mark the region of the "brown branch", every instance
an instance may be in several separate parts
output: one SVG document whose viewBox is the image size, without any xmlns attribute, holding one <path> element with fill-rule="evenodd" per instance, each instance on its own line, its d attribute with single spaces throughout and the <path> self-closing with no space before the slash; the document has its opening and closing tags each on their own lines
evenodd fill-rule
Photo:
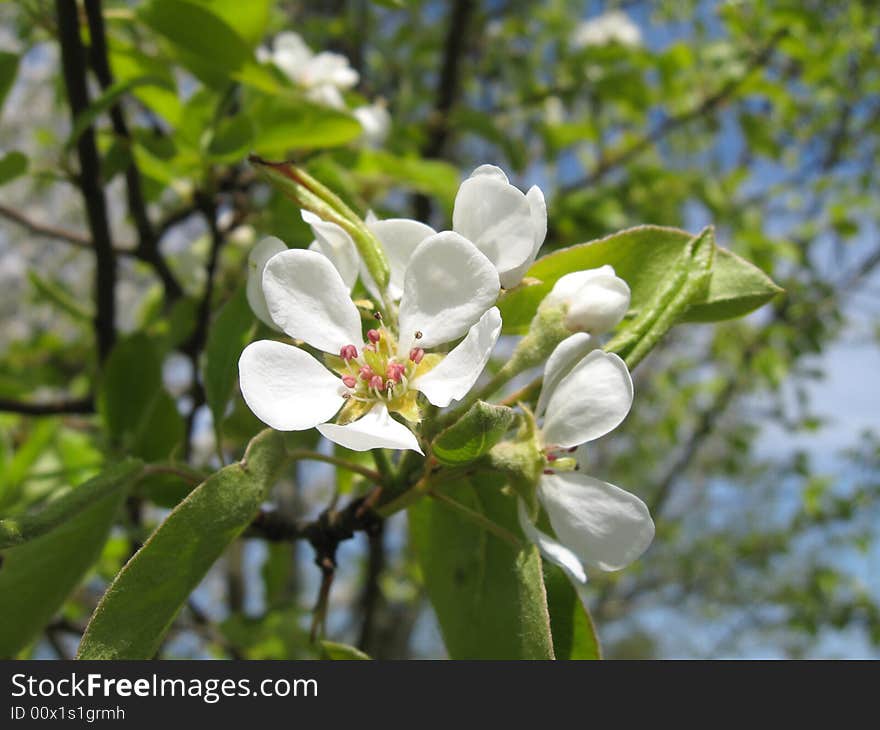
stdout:
<svg viewBox="0 0 880 730">
<path fill-rule="evenodd" d="M 0 203 L 0 216 L 17 224 L 36 235 L 62 240 L 84 249 L 93 250 L 92 242 L 89 236 L 82 233 L 62 228 L 40 223 L 31 219 L 24 214 L 7 205 Z"/>
<path fill-rule="evenodd" d="M 83 398 L 79 399 L 64 399 L 39 403 L 32 403 L 0 398 L 0 412 L 6 412 L 37 416 L 42 415 L 77 414 L 91 414 L 95 412 L 94 400 L 90 398 Z"/>
<path fill-rule="evenodd" d="M 158 245 L 158 237 L 148 217 L 141 176 L 132 154 L 125 172 L 128 211 L 138 233 L 137 257 L 152 266 L 163 285 L 167 300 L 172 302 L 180 297 L 183 292 L 167 263 L 161 255 Z M 109 63 L 104 22 L 100 0 L 85 0 L 85 7 L 91 42 L 90 60 L 101 87 L 105 90 L 113 86 L 113 76 Z M 130 147 L 131 137 L 120 102 L 110 108 L 110 116 L 114 133 Z"/>
<path fill-rule="evenodd" d="M 93 128 L 90 124 L 77 139 L 79 166 L 78 185 L 84 199 L 96 260 L 95 298 L 96 302 L 94 325 L 98 349 L 99 361 L 104 362 L 116 339 L 115 319 L 116 258 L 107 216 L 107 207 L 102 187 L 100 163 Z M 82 44 L 76 3 L 65 0 L 55 0 L 64 81 L 73 124 L 90 107 L 86 79 L 85 51 Z"/>
<path fill-rule="evenodd" d="M 455 0 L 452 6 L 445 42 L 443 60 L 436 89 L 434 107 L 428 122 L 428 138 L 422 150 L 422 156 L 426 159 L 439 159 L 442 155 L 450 134 L 449 118 L 459 91 L 462 65 L 469 27 L 476 5 L 475 0 Z M 412 199 L 416 218 L 427 222 L 431 213 L 431 201 L 426 195 L 418 194 Z"/>
<path fill-rule="evenodd" d="M 778 43 L 788 31 L 778 30 L 770 39 L 749 61 L 742 75 L 729 81 L 694 107 L 684 112 L 666 118 L 645 135 L 624 148 L 601 158 L 594 169 L 586 177 L 562 187 L 561 192 L 567 193 L 595 184 L 616 168 L 627 163 L 658 142 L 671 132 L 714 111 L 726 102 L 754 73 L 768 62 Z"/>
<path fill-rule="evenodd" d="M 204 388 L 199 378 L 199 359 L 207 340 L 215 280 L 220 251 L 225 240 L 225 234 L 218 228 L 216 203 L 210 195 L 198 194 L 196 202 L 205 219 L 209 229 L 211 238 L 211 247 L 205 268 L 206 274 L 205 288 L 197 309 L 196 322 L 192 333 L 181 348 L 189 357 L 193 370 L 192 407 L 187 417 L 186 428 L 186 438 L 184 446 L 184 455 L 188 459 L 191 448 L 192 433 L 196 412 L 207 401 Z"/>
</svg>

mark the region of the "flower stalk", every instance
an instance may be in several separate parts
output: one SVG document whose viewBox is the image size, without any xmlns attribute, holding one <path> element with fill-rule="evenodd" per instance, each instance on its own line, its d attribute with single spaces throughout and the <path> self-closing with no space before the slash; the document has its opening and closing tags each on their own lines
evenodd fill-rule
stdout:
<svg viewBox="0 0 880 730">
<path fill-rule="evenodd" d="M 381 243 L 364 222 L 341 198 L 301 168 L 289 162 L 272 162 L 252 154 L 249 159 L 261 177 L 285 194 L 300 208 L 310 211 L 324 220 L 338 225 L 350 235 L 369 273 L 381 291 L 386 290 L 390 277 L 390 264 Z M 383 302 L 387 309 L 389 303 Z"/>
</svg>

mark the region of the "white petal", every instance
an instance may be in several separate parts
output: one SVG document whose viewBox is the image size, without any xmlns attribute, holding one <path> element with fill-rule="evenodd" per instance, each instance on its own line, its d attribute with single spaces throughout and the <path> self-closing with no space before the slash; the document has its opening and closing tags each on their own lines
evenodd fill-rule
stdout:
<svg viewBox="0 0 880 730">
<path fill-rule="evenodd" d="M 417 246 L 423 241 L 436 233 L 433 228 L 421 222 L 409 219 L 388 219 L 382 220 L 367 221 L 367 226 L 376 236 L 382 244 L 387 256 L 390 268 L 390 278 L 388 288 L 388 292 L 392 299 L 399 300 L 403 292 L 405 271 L 409 261 Z"/>
<path fill-rule="evenodd" d="M 445 358 L 426 374 L 412 382 L 412 387 L 422 392 L 434 406 L 447 407 L 452 400 L 461 400 L 470 390 L 484 369 L 500 333 L 502 324 L 500 313 L 497 307 L 493 307 L 481 317 L 478 323 L 471 327 L 466 337 Z"/>
<path fill-rule="evenodd" d="M 636 560 L 647 548 L 653 539 L 655 528 L 647 507 L 638 497 L 604 481 L 575 472 L 541 476 L 537 495 L 546 510 L 558 540 L 575 553 L 584 565 L 606 571 L 619 570 Z"/>
<path fill-rule="evenodd" d="M 575 365 L 597 346 L 595 339 L 585 332 L 578 332 L 570 336 L 558 344 L 549 356 L 544 369 L 541 391 L 535 411 L 535 416 L 540 417 L 544 413 L 546 405 L 555 389 L 561 380 L 572 371 Z"/>
<path fill-rule="evenodd" d="M 242 353 L 239 362 L 240 388 L 245 401 L 253 413 L 262 421 L 276 430 L 288 431 L 309 429 L 332 418 L 345 402 L 341 395 L 345 389 L 340 380 L 313 357 L 299 348 L 275 341 L 263 340 L 249 344 Z"/>
<path fill-rule="evenodd" d="M 597 439 L 613 430 L 623 421 L 630 409 L 633 398 L 632 380 L 624 362 L 616 355 L 599 350 L 593 350 L 574 367 L 558 384 L 547 402 L 545 421 L 542 430 L 545 444 L 567 448 Z"/>
<path fill-rule="evenodd" d="M 387 448 L 403 450 L 413 450 L 422 454 L 417 438 L 409 428 L 391 418 L 387 409 L 383 404 L 378 404 L 358 420 L 343 426 L 327 423 L 318 426 L 319 432 L 328 439 L 346 448 L 358 451 L 364 451 L 376 448 Z"/>
<path fill-rule="evenodd" d="M 369 146 L 379 147 L 387 138 L 392 126 L 392 118 L 384 103 L 377 102 L 372 104 L 358 107 L 353 110 L 353 114 L 363 129 L 362 138 Z"/>
<path fill-rule="evenodd" d="M 287 246 L 279 239 L 275 237 L 268 237 L 261 240 L 251 251 L 248 258 L 248 269 L 246 287 L 246 297 L 253 312 L 263 322 L 276 330 L 280 329 L 271 318 L 263 291 L 262 284 L 262 277 L 266 264 L 271 257 L 280 252 L 287 250 Z"/>
<path fill-rule="evenodd" d="M 426 349 L 461 337 L 496 301 L 500 287 L 497 273 L 489 260 L 471 243 L 456 233 L 447 231 L 433 235 L 422 242 L 412 254 L 404 276 L 404 292 L 401 300 L 399 318 L 400 331 L 399 350 L 402 355 L 407 353 L 416 341 L 415 332 L 422 332 L 422 337 L 418 341 L 419 346 Z"/>
<path fill-rule="evenodd" d="M 573 331 L 585 331 L 595 334 L 601 334 L 614 328 L 622 319 L 628 310 L 630 301 L 630 290 L 626 282 L 616 276 L 613 268 L 607 265 L 596 269 L 575 272 L 562 276 L 555 284 L 548 297 L 551 301 L 567 302 L 568 309 L 565 319 L 566 327 Z"/>
<path fill-rule="evenodd" d="M 318 349 L 336 355 L 344 345 L 355 344 L 359 350 L 363 341 L 360 316 L 350 297 L 348 289 L 333 264 L 324 256 L 314 251 L 295 249 L 276 254 L 267 264 L 263 276 L 263 289 L 271 317 L 289 336 L 301 339 Z"/>
<path fill-rule="evenodd" d="M 324 221 L 312 212 L 303 210 L 301 214 L 304 221 L 309 224 L 316 239 L 308 248 L 322 254 L 331 261 L 349 290 L 353 288 L 359 273 L 360 261 L 356 247 L 348 233 L 335 223 Z"/>
<path fill-rule="evenodd" d="M 515 187 L 503 181 L 496 174 L 478 174 L 464 181 L 460 187 L 455 200 L 453 215 L 453 229 L 469 240 L 489 258 L 501 275 L 521 267 L 533 251 L 535 236 L 530 205 L 523 193 Z"/>
<path fill-rule="evenodd" d="M 502 169 L 494 165 L 488 164 L 483 164 L 475 169 L 471 174 L 470 178 L 480 175 L 488 175 L 496 178 L 505 183 L 509 183 L 509 179 Z"/>
<path fill-rule="evenodd" d="M 526 194 L 526 198 L 529 204 L 531 212 L 532 227 L 534 235 L 534 241 L 533 248 L 528 258 L 519 266 L 504 273 L 501 277 L 502 286 L 507 290 L 518 285 L 536 259 L 547 233 L 547 207 L 543 192 L 536 186 L 532 186 Z"/>
<path fill-rule="evenodd" d="M 300 74 L 299 80 L 304 85 L 309 87 L 322 85 L 326 85 L 341 89 L 348 89 L 356 85 L 359 79 L 359 73 L 350 66 L 348 59 L 344 55 L 326 51 L 322 51 L 311 58 L 305 65 Z"/>
<path fill-rule="evenodd" d="M 323 84 L 323 83 L 307 89 L 306 96 L 310 101 L 338 110 L 343 110 L 346 108 L 344 99 L 341 93 L 337 87 L 331 84 Z"/>
<path fill-rule="evenodd" d="M 587 576 L 579 559 L 573 552 L 556 540 L 538 529 L 529 518 L 522 500 L 518 500 L 518 513 L 520 525 L 526 537 L 537 546 L 544 557 L 562 568 L 573 583 L 578 584 L 586 584 Z"/>
</svg>

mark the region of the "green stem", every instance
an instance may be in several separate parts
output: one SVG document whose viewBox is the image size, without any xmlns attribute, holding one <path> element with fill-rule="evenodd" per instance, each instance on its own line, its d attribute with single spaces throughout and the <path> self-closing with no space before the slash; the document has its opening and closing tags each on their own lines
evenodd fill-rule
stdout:
<svg viewBox="0 0 880 730">
<path fill-rule="evenodd" d="M 394 471 L 387 453 L 386 449 L 372 449 L 372 454 L 379 478 L 378 483 L 385 485 L 391 485 L 395 479 Z"/>
<path fill-rule="evenodd" d="M 334 456 L 322 454 L 318 452 L 307 450 L 294 450 L 287 453 L 291 460 L 303 460 L 325 462 L 339 467 L 360 475 L 376 484 L 382 484 L 384 480 L 382 475 L 379 472 Z"/>
</svg>

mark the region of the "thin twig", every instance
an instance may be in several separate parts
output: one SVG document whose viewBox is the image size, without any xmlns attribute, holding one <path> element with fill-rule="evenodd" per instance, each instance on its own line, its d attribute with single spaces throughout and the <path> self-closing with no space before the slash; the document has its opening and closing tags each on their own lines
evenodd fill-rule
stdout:
<svg viewBox="0 0 880 730">
<path fill-rule="evenodd" d="M 43 415 L 76 414 L 92 414 L 95 410 L 94 400 L 90 397 L 75 399 L 62 399 L 37 403 L 32 403 L 0 398 L 0 411 L 38 416 Z"/>
<path fill-rule="evenodd" d="M 445 39 L 443 59 L 437 84 L 434 107 L 428 122 L 428 138 L 422 150 L 422 156 L 426 159 L 440 159 L 448 141 L 450 130 L 449 118 L 456 101 L 460 85 L 461 72 L 470 23 L 476 7 L 474 0 L 455 0 L 452 5 Z M 431 214 L 431 201 L 425 194 L 419 194 L 413 197 L 415 216 L 418 220 L 427 221 Z"/>
<path fill-rule="evenodd" d="M 105 361 L 116 339 L 115 320 L 116 258 L 108 221 L 106 202 L 102 186 L 100 162 L 93 128 L 90 124 L 76 141 L 80 168 L 78 182 L 85 204 L 96 261 L 95 297 L 96 301 L 94 325 L 100 362 Z M 85 51 L 81 40 L 77 4 L 68 0 L 55 0 L 62 59 L 62 68 L 73 125 L 90 105 L 86 81 Z"/>
<path fill-rule="evenodd" d="M 627 163 L 658 142 L 671 132 L 687 124 L 712 112 L 728 100 L 751 76 L 757 70 L 764 66 L 769 60 L 778 43 L 787 32 L 779 29 L 769 40 L 749 61 L 742 75 L 725 83 L 714 93 L 704 98 L 699 104 L 684 112 L 666 118 L 645 135 L 623 148 L 600 159 L 595 168 L 586 177 L 562 187 L 561 193 L 569 193 L 575 190 L 585 188 L 598 182 L 613 170 Z"/>
<path fill-rule="evenodd" d="M 138 233 L 137 256 L 152 267 L 163 284 L 167 301 L 171 303 L 183 294 L 183 290 L 159 251 L 157 235 L 148 217 L 141 175 L 133 155 L 129 155 L 129 163 L 125 171 L 127 203 L 128 211 Z M 101 0 L 84 0 L 91 43 L 90 61 L 102 89 L 107 90 L 113 85 L 113 77 L 109 62 Z M 127 146 L 131 147 L 131 136 L 123 114 L 121 103 L 117 102 L 110 108 L 110 117 L 114 132 Z"/>
</svg>

